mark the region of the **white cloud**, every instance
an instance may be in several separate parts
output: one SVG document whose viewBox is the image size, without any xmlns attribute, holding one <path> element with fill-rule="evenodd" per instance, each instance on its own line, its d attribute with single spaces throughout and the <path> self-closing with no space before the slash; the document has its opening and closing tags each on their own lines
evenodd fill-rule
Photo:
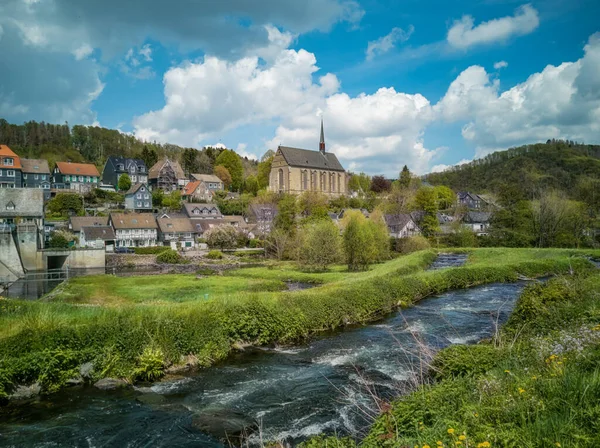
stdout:
<svg viewBox="0 0 600 448">
<path fill-rule="evenodd" d="M 497 70 L 508 67 L 508 63 L 505 61 L 500 61 L 495 63 L 494 62 L 493 68 Z"/>
<path fill-rule="evenodd" d="M 82 44 L 82 45 L 73 51 L 74 57 L 75 55 L 76 60 L 81 60 L 87 57 L 92 54 L 93 50 L 93 48 L 88 44 Z"/>
<path fill-rule="evenodd" d="M 463 165 L 471 162 L 473 160 L 467 159 L 463 159 L 453 165 L 438 164 L 433 166 L 430 171 L 432 173 L 442 172 L 452 167 L 457 166 Z"/>
<path fill-rule="evenodd" d="M 454 22 L 447 35 L 447 40 L 450 45 L 456 48 L 464 50 L 476 45 L 502 42 L 514 36 L 518 36 L 528 34 L 535 30 L 539 24 L 539 18 L 537 10 L 530 5 L 527 4 L 517 8 L 514 15 L 491 20 L 474 26 L 474 20 L 472 16 L 466 15 Z"/>
<path fill-rule="evenodd" d="M 152 50 L 150 44 L 146 44 L 142 46 L 142 47 L 138 52 L 139 55 L 143 57 L 143 59 L 147 62 L 151 62 L 152 60 Z"/>
<path fill-rule="evenodd" d="M 389 34 L 385 35 L 374 41 L 368 42 L 368 46 L 366 52 L 366 59 L 371 60 L 376 56 L 387 52 L 393 48 L 398 42 L 404 42 L 408 40 L 414 31 L 414 28 L 411 24 L 406 32 L 402 28 L 394 27 Z"/>
<path fill-rule="evenodd" d="M 584 48 L 584 57 L 574 62 L 565 62 L 557 66 L 549 65 L 541 72 L 532 74 L 527 80 L 501 93 L 499 80 L 492 81 L 489 75 L 482 67 L 472 66 L 463 71 L 450 86 L 446 94 L 435 107 L 435 111 L 447 121 L 467 121 L 462 130 L 464 139 L 475 143 L 478 157 L 498 149 L 555 138 L 564 138 L 582 141 L 597 140 L 600 133 L 600 79 L 597 75 L 600 71 L 600 32 L 590 37 Z"/>
<path fill-rule="evenodd" d="M 258 157 L 254 154 L 251 153 L 247 151 L 247 144 L 245 143 L 239 143 L 236 148 L 235 151 L 240 157 L 245 157 L 252 160 L 258 160 Z"/>
</svg>

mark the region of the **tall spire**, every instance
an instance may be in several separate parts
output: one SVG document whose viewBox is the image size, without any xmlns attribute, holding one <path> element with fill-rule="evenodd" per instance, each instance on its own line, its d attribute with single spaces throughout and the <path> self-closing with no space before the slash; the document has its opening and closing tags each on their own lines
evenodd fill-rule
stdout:
<svg viewBox="0 0 600 448">
<path fill-rule="evenodd" d="M 320 137 L 319 150 L 321 153 L 325 153 L 325 142 L 324 135 L 323 118 L 321 118 L 321 124 Z"/>
</svg>

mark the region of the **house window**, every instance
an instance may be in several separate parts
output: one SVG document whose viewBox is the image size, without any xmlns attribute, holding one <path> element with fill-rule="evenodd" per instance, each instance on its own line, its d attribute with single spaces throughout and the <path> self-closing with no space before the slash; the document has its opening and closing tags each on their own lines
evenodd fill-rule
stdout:
<svg viewBox="0 0 600 448">
<path fill-rule="evenodd" d="M 90 183 L 91 181 L 91 180 L 90 176 L 87 176 L 86 178 L 86 182 Z"/>
<path fill-rule="evenodd" d="M 140 207 L 141 209 L 142 203 L 138 201 L 137 203 L 137 207 Z"/>
<path fill-rule="evenodd" d="M 39 178 L 38 174 L 35 174 L 34 176 L 34 180 L 38 180 Z"/>
<path fill-rule="evenodd" d="M 43 174 L 42 176 L 41 174 L 41 179 L 43 180 L 47 180 L 47 175 Z"/>
<path fill-rule="evenodd" d="M 137 182 L 137 177 L 134 175 L 131 176 L 131 181 L 133 182 Z"/>
<path fill-rule="evenodd" d="M 4 164 L 8 166 L 13 166 L 14 164 L 14 159 L 12 158 L 5 158 L 4 160 Z"/>
<path fill-rule="evenodd" d="M 142 196 L 139 192 L 136 197 L 138 198 L 136 199 L 142 199 Z"/>
<path fill-rule="evenodd" d="M 10 177 L 15 177 L 15 171 L 13 170 L 7 170 L 7 176 Z"/>
<path fill-rule="evenodd" d="M 83 182 L 84 181 L 84 177 L 83 176 L 79 176 L 79 182 Z"/>
<path fill-rule="evenodd" d="M 23 174 L 23 179 L 27 179 L 27 174 Z M 0 174 L 1 176 L 1 172 L 0 170 Z"/>
<path fill-rule="evenodd" d="M 9 202 L 6 207 L 7 210 L 14 210 L 15 208 L 15 207 L 14 203 L 10 202 Z"/>
<path fill-rule="evenodd" d="M 118 168 L 119 171 L 123 171 L 124 169 L 124 165 L 122 164 L 118 164 L 117 168 Z"/>
<path fill-rule="evenodd" d="M 145 204 L 144 202 L 145 208 L 149 208 L 150 207 L 150 203 L 149 202 L 145 202 Z"/>
</svg>

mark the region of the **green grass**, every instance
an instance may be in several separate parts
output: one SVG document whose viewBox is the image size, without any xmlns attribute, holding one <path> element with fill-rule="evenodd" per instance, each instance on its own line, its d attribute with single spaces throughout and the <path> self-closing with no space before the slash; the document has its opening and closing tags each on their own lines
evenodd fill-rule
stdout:
<svg viewBox="0 0 600 448">
<path fill-rule="evenodd" d="M 226 275 L 197 279 L 193 276 L 177 275 L 118 278 L 107 276 L 71 280 L 51 301 L 30 302 L 13 300 L 0 300 L 0 398 L 18 384 L 40 382 L 45 392 L 57 391 L 73 375 L 80 364 L 91 361 L 96 364 L 96 378 L 112 376 L 134 379 L 139 376 L 142 353 L 161 354 L 164 366 L 181 362 L 182 357 L 192 356 L 200 365 L 207 366 L 227 356 L 238 341 L 256 344 L 291 343 L 325 330 L 373 320 L 401 306 L 407 306 L 428 295 L 489 282 L 515 281 L 519 274 L 533 276 L 591 269 L 591 264 L 581 257 L 592 253 L 581 251 L 553 250 L 545 251 L 474 249 L 467 266 L 436 271 L 422 271 L 436 256 L 430 250 L 395 259 L 362 273 L 350 273 L 339 267 L 327 273 L 304 273 L 287 264 L 280 267 L 239 270 Z M 314 289 L 292 292 L 278 291 L 282 280 L 311 281 L 322 284 Z M 208 289 L 209 299 L 203 300 Z"/>
<path fill-rule="evenodd" d="M 357 445 L 364 447 L 411 447 L 415 446 L 474 447 L 594 447 L 600 444 L 600 272 L 582 276 L 557 277 L 544 285 L 531 285 L 521 296 L 509 321 L 494 340 L 471 346 L 454 346 L 440 352 L 434 360 L 432 371 L 435 381 L 392 403 L 388 410 L 375 421 L 368 436 Z M 307 442 L 304 447 L 353 447 L 358 444 L 354 440 L 319 437 Z"/>
</svg>

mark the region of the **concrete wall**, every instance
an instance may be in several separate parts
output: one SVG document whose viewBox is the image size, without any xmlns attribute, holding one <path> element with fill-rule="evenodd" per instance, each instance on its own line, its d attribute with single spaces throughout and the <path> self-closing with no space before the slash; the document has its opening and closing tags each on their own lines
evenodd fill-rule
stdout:
<svg viewBox="0 0 600 448">
<path fill-rule="evenodd" d="M 12 236 L 11 232 L 0 232 L 0 279 L 7 281 L 14 281 L 24 276 L 24 273 L 18 251 Z"/>
<path fill-rule="evenodd" d="M 36 226 L 26 225 L 18 225 L 16 237 L 22 264 L 25 271 L 40 269 L 39 268 L 37 260 L 38 242 L 38 234 Z"/>
<path fill-rule="evenodd" d="M 70 269 L 81 269 L 100 268 L 104 268 L 106 263 L 106 254 L 104 248 L 100 249 L 82 249 L 70 251 L 69 255 L 66 261 Z"/>
</svg>

